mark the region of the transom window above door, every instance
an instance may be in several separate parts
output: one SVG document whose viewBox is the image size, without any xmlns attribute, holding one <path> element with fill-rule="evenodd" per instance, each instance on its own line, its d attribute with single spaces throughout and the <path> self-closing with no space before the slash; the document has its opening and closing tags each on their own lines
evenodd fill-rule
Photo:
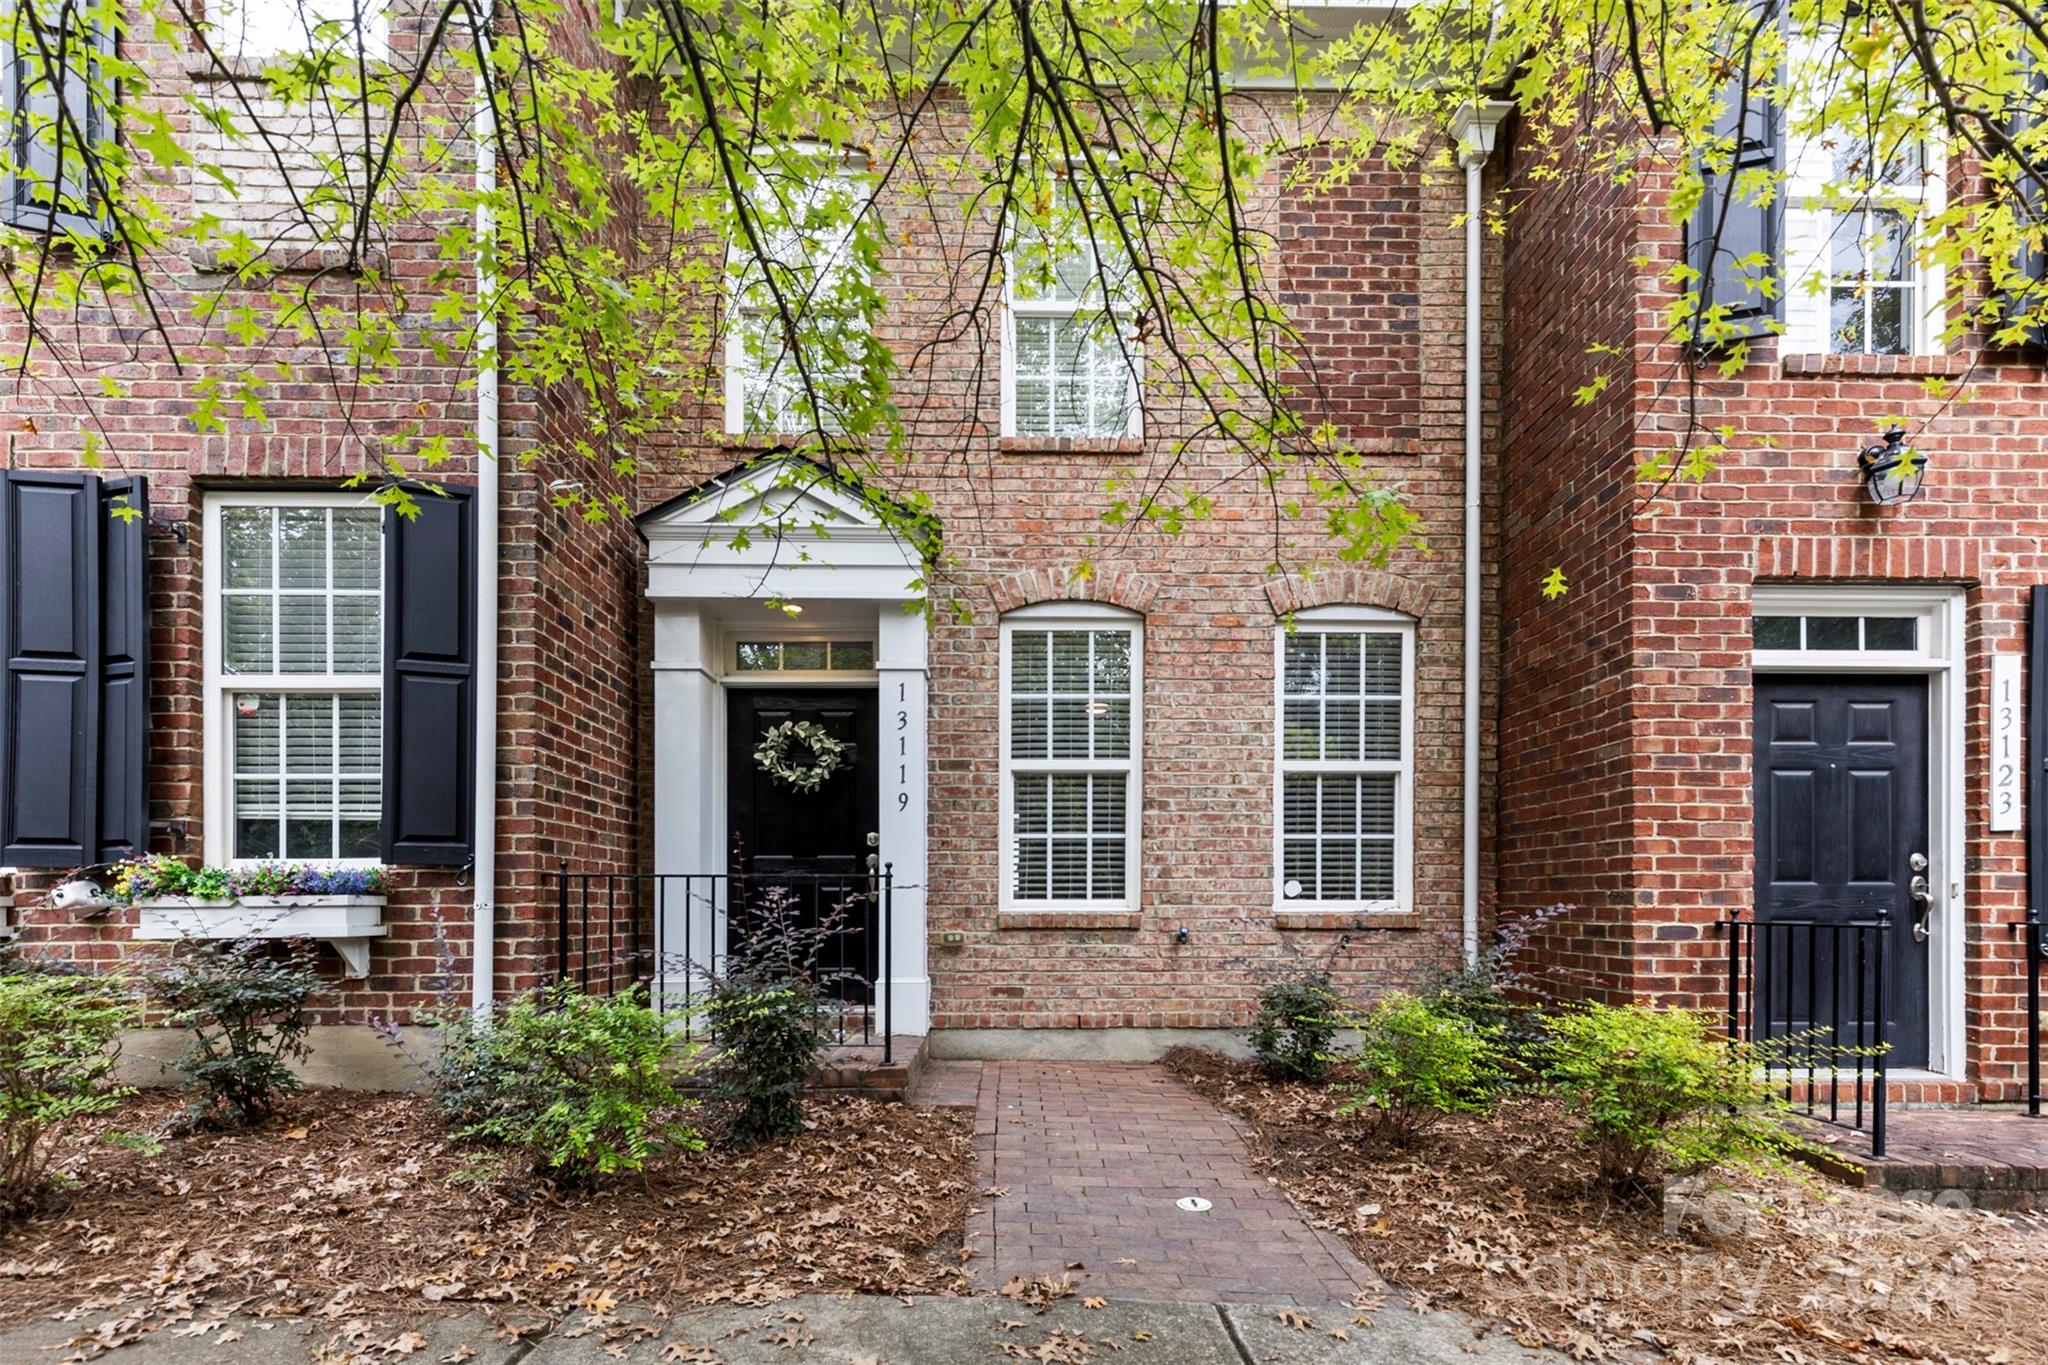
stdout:
<svg viewBox="0 0 2048 1365">
<path fill-rule="evenodd" d="M 1920 647 L 1918 617 L 1881 615 L 1758 615 L 1753 618 L 1753 645 L 1758 650 L 1843 651 L 1917 651 Z"/>
<path fill-rule="evenodd" d="M 785 641 L 740 641 L 735 644 L 734 669 L 739 672 L 865 672 L 875 670 L 875 647 L 872 641 L 789 640 Z"/>
</svg>

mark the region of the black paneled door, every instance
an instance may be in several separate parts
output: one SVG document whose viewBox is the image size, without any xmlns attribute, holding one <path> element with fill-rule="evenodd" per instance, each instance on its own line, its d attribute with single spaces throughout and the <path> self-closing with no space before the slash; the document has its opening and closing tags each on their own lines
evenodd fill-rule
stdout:
<svg viewBox="0 0 2048 1365">
<path fill-rule="evenodd" d="M 842 999 L 861 993 L 874 978 L 879 933 L 868 868 L 871 832 L 878 831 L 877 694 L 873 688 L 774 688 L 728 687 L 728 791 L 734 892 L 730 904 L 732 933 L 747 933 L 770 899 L 783 899 L 799 924 L 813 925 L 836 911 L 842 928 L 825 947 L 821 965 L 825 973 L 857 978 L 841 987 Z M 846 746 L 840 765 L 816 791 L 800 791 L 764 770 L 753 756 L 764 734 L 785 721 L 812 721 Z"/>
<path fill-rule="evenodd" d="M 1929 848 L 1928 685 L 1925 677 L 1757 675 L 1754 685 L 1756 921 L 1787 927 L 1758 934 L 1759 1008 L 1770 1010 L 1774 1032 L 1833 1026 L 1838 1011 L 1843 1042 L 1876 1036 L 1870 1001 L 1875 999 L 1874 954 L 1866 943 L 1859 972 L 1855 937 L 1791 928 L 1809 922 L 1830 925 L 1875 920 L 1882 909 L 1892 919 L 1885 950 L 1890 1002 L 1888 1065 L 1895 1067 L 1925 1066 L 1929 1055 L 1929 958 L 1927 944 L 1916 939 L 1911 879 L 1924 867 Z"/>
</svg>

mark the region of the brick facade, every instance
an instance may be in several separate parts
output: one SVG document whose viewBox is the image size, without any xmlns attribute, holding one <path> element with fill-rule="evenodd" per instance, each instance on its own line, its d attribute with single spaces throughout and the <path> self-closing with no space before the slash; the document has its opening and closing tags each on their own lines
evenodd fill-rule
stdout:
<svg viewBox="0 0 2048 1365">
<path fill-rule="evenodd" d="M 1657 179 L 1623 190 L 1563 182 L 1533 190 L 1518 209 L 1508 254 L 1507 467 L 1557 471 L 1509 488 L 1503 533 L 1502 894 L 1504 913 L 1570 900 L 1581 910 L 1543 936 L 1543 956 L 1585 991 L 1717 1008 L 1725 998 L 1716 921 L 1751 911 L 1754 895 L 1751 628 L 1753 592 L 1759 584 L 1951 585 L 1965 600 L 1963 789 L 1948 796 L 1964 822 L 1964 865 L 1952 871 L 1965 903 L 1964 1041 L 1947 1069 L 1967 1079 L 1902 1087 L 1911 1099 L 2004 1101 L 2022 1099 L 2025 1045 L 2022 836 L 1987 831 L 1986 747 L 1991 653 L 2023 650 L 2025 590 L 2045 577 L 2039 462 L 2048 449 L 2048 393 L 2039 356 L 1988 351 L 1970 334 L 1936 357 L 1788 356 L 1766 341 L 1737 376 L 1701 371 L 1699 420 L 1739 431 L 1738 448 L 1706 483 L 1655 490 L 1635 479 L 1636 462 L 1672 444 L 1686 421 L 1682 359 L 1659 341 L 1681 234 L 1630 201 L 1657 202 Z M 1884 509 L 1866 499 L 1853 460 L 1899 413 L 1930 463 L 1923 498 Z M 1609 392 L 1585 408 L 1569 405 L 1594 340 L 1623 346 L 1625 363 Z M 1562 602 L 1544 602 L 1537 587 L 1550 566 L 1563 565 L 1575 586 Z M 1952 401 L 1929 393 L 1930 377 L 1960 390 Z"/>
<path fill-rule="evenodd" d="M 1328 957 L 1360 995 L 1411 980 L 1456 958 L 1460 920 L 1463 419 L 1463 198 L 1456 177 L 1372 165 L 1335 194 L 1293 196 L 1269 175 L 1246 207 L 1302 339 L 1300 380 L 1317 391 L 1310 421 L 1327 419 L 1407 496 L 1429 545 L 1374 568 L 1340 563 L 1313 516 L 1291 518 L 1232 451 L 1199 439 L 1178 450 L 1191 415 L 1158 403 L 1142 440 L 1070 442 L 1001 438 L 997 305 L 963 312 L 988 225 L 911 202 L 886 204 L 885 321 L 914 459 L 882 476 L 879 492 L 929 494 L 947 552 L 931 583 L 928 950 L 936 1029 L 1209 1028 L 1242 1024 L 1262 982 L 1291 962 Z M 2048 404 L 2037 358 L 1984 354 L 1972 339 L 1934 360 L 1777 356 L 1768 344 L 1740 376 L 1703 382 L 1701 414 L 1757 436 L 1703 487 L 1646 488 L 1635 467 L 1681 420 L 1678 361 L 1658 340 L 1678 234 L 1642 209 L 1650 175 L 1628 187 L 1570 176 L 1521 188 L 1507 234 L 1486 236 L 1481 891 L 1486 918 L 1568 901 L 1577 908 L 1537 940 L 1537 956 L 1576 992 L 1718 1005 L 1714 924 L 1752 899 L 1749 620 L 1757 583 L 1949 583 L 1967 590 L 1964 898 L 1967 906 L 1965 1083 L 1920 1086 L 1925 1098 L 2011 1100 L 2020 1074 L 2023 846 L 1980 826 L 1988 656 L 2020 648 L 2024 590 L 2048 577 L 2037 474 Z M 560 862 L 606 870 L 712 871 L 653 867 L 651 621 L 642 544 L 623 519 L 588 524 L 556 497 L 584 494 L 651 508 L 766 448 L 718 435 L 723 413 L 702 405 L 628 477 L 566 454 L 584 427 L 570 394 L 504 394 L 498 809 L 498 986 L 509 991 L 541 980 L 556 948 L 545 874 Z M 76 344 L 131 386 L 133 398 L 90 404 L 123 464 L 151 478 L 152 814 L 160 851 L 218 855 L 204 824 L 200 556 L 207 489 L 328 486 L 365 466 L 359 437 L 420 429 L 468 447 L 474 370 L 406 333 L 397 381 L 336 397 L 317 352 L 265 351 L 300 370 L 271 396 L 271 420 L 200 433 L 189 420 L 197 382 L 233 352 L 209 351 L 183 373 L 90 320 Z M 1005 611 L 1059 600 L 1112 603 L 1144 618 L 1141 894 L 1132 913 L 1097 918 L 999 912 L 999 623 Z M 1291 611 L 1344 604 L 1393 610 L 1415 620 L 1413 907 L 1372 923 L 1273 904 L 1276 633 Z M 335 1019 L 400 1016 L 463 993 L 469 972 L 471 890 L 463 873 L 402 868 L 368 980 L 338 983 Z M 1863 501 L 1851 458 L 1891 412 L 1928 419 L 1929 495 L 1911 508 L 1879 511 Z M 86 401 L 13 379 L 0 392 L 15 467 L 77 467 Z M 1107 525 L 1108 480 L 1156 477 L 1171 463 L 1215 508 L 1180 534 Z M 128 923 L 44 906 L 38 878 L 23 877 L 19 918 L 28 944 L 106 963 L 132 951 Z M 418 281 L 439 264 L 428 229 L 382 247 L 394 276 Z M 1594 341 L 1619 348 L 1612 388 L 1589 405 L 1571 401 Z M 171 260 L 171 309 L 188 318 L 219 277 Z M 1546 602 L 1538 587 L 1552 565 L 1570 575 L 1569 596 Z M 145 51 L 167 80 L 186 69 L 183 53 Z M 1929 375 L 1967 384 L 1954 402 L 1928 396 Z M 199 192 L 173 180 L 166 204 L 198 207 Z M 961 115 L 941 105 L 934 138 Z"/>
<path fill-rule="evenodd" d="M 152 262 L 184 366 L 95 314 L 47 339 L 59 358 L 120 380 L 132 396 L 111 401 L 38 378 L 0 381 L 10 468 L 80 468 L 87 429 L 103 432 L 109 465 L 148 476 L 151 502 L 147 580 L 151 619 L 149 802 L 153 850 L 222 862 L 224 833 L 205 828 L 202 626 L 203 501 L 210 491 L 337 488 L 345 477 L 375 471 L 379 441 L 445 437 L 458 454 L 435 474 L 454 484 L 474 482 L 475 366 L 456 335 L 405 320 L 387 383 L 357 384 L 333 373 L 317 347 L 274 343 L 237 348 L 197 324 L 204 300 L 236 298 L 207 250 Z M 593 848 L 629 858 L 636 843 L 639 543 L 623 521 L 591 526 L 552 504 L 546 486 L 564 472 L 532 453 L 575 432 L 576 406 L 561 395 L 507 391 L 501 413 L 503 555 L 499 735 L 499 987 L 530 983 L 552 948 L 552 912 L 541 909 L 540 871 Z M 322 969 L 337 976 L 324 1015 L 335 1021 L 389 1018 L 468 997 L 473 893 L 465 870 L 399 867 L 366 980 L 339 979 L 339 960 L 323 950 Z M 253 170 L 232 206 L 186 169 L 160 176 L 154 192 L 169 212 L 228 212 L 229 224 L 271 243 L 276 285 L 348 308 L 357 283 L 344 274 L 317 281 L 312 271 L 339 263 L 333 248 L 312 252 L 292 222 L 284 177 Z M 44 902 L 50 875 L 24 872 L 16 878 L 16 916 L 24 949 L 108 964 L 136 953 L 131 912 L 60 910 Z M 205 378 L 251 362 L 265 368 L 267 421 L 231 420 L 223 431 L 199 431 L 190 417 Z M 200 148 L 218 135 L 202 127 L 176 97 L 196 58 L 133 34 L 123 52 L 148 66 L 176 133 Z M 432 223 L 419 223 L 376 244 L 375 267 L 415 294 L 440 292 L 428 279 L 444 268 Z M 470 82 L 454 74 L 445 89 L 430 84 L 421 114 L 465 118 Z M 390 43 L 401 54 L 421 39 L 418 30 L 394 15 Z M 11 348 L 25 340 L 18 316 L 0 325 Z M 577 466 L 573 476 L 602 486 L 605 471 Z M 222 82 L 213 81 L 213 98 L 233 104 Z M 269 366 L 292 365 L 288 381 Z"/>
</svg>

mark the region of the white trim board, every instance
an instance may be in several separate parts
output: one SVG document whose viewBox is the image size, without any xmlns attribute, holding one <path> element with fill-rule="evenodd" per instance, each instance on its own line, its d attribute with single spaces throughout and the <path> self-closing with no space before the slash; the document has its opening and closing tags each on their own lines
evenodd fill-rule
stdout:
<svg viewBox="0 0 2048 1365">
<path fill-rule="evenodd" d="M 1964 853 L 1967 822 L 1964 727 L 1969 695 L 1964 639 L 1967 602 L 1964 588 L 1937 585 L 1759 584 L 1752 590 L 1752 615 L 1913 616 L 1920 622 L 1914 651 L 1758 650 L 1752 653 L 1752 670 L 1761 673 L 1920 673 L 1929 678 L 1929 880 L 1937 900 L 1930 919 L 1929 1070 L 1947 1079 L 1964 1079 L 1967 1063 L 1965 1004 L 1967 913 Z"/>
</svg>

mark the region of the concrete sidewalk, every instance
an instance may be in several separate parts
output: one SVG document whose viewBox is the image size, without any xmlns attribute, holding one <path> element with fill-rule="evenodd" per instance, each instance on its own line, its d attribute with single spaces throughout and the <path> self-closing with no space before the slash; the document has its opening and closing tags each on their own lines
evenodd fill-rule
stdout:
<svg viewBox="0 0 2048 1365">
<path fill-rule="evenodd" d="M 37 1323 L 0 1334 L 0 1362 L 48 1362 L 105 1358 L 113 1365 L 298 1365 L 306 1361 L 467 1365 L 695 1365 L 823 1362 L 827 1365 L 941 1365 L 1009 1359 L 1127 1365 L 1295 1365 L 1299 1362 L 1383 1362 L 1387 1365 L 1520 1365 L 1563 1358 L 1524 1350 L 1499 1332 L 1480 1336 L 1474 1319 L 1450 1312 L 1420 1316 L 1396 1306 L 1365 1313 L 1272 1306 L 1117 1300 L 1090 1310 L 1079 1296 L 1059 1300 L 1042 1314 L 1000 1297 L 899 1299 L 810 1296 L 763 1309 L 729 1308 L 662 1318 L 628 1305 L 601 1319 L 575 1318 L 546 1333 L 511 1334 L 483 1316 L 421 1318 L 409 1323 L 228 1319 L 208 1328 L 205 1317 L 141 1336 L 102 1355 L 78 1345 L 99 1327 L 96 1315 L 71 1324 Z"/>
</svg>

